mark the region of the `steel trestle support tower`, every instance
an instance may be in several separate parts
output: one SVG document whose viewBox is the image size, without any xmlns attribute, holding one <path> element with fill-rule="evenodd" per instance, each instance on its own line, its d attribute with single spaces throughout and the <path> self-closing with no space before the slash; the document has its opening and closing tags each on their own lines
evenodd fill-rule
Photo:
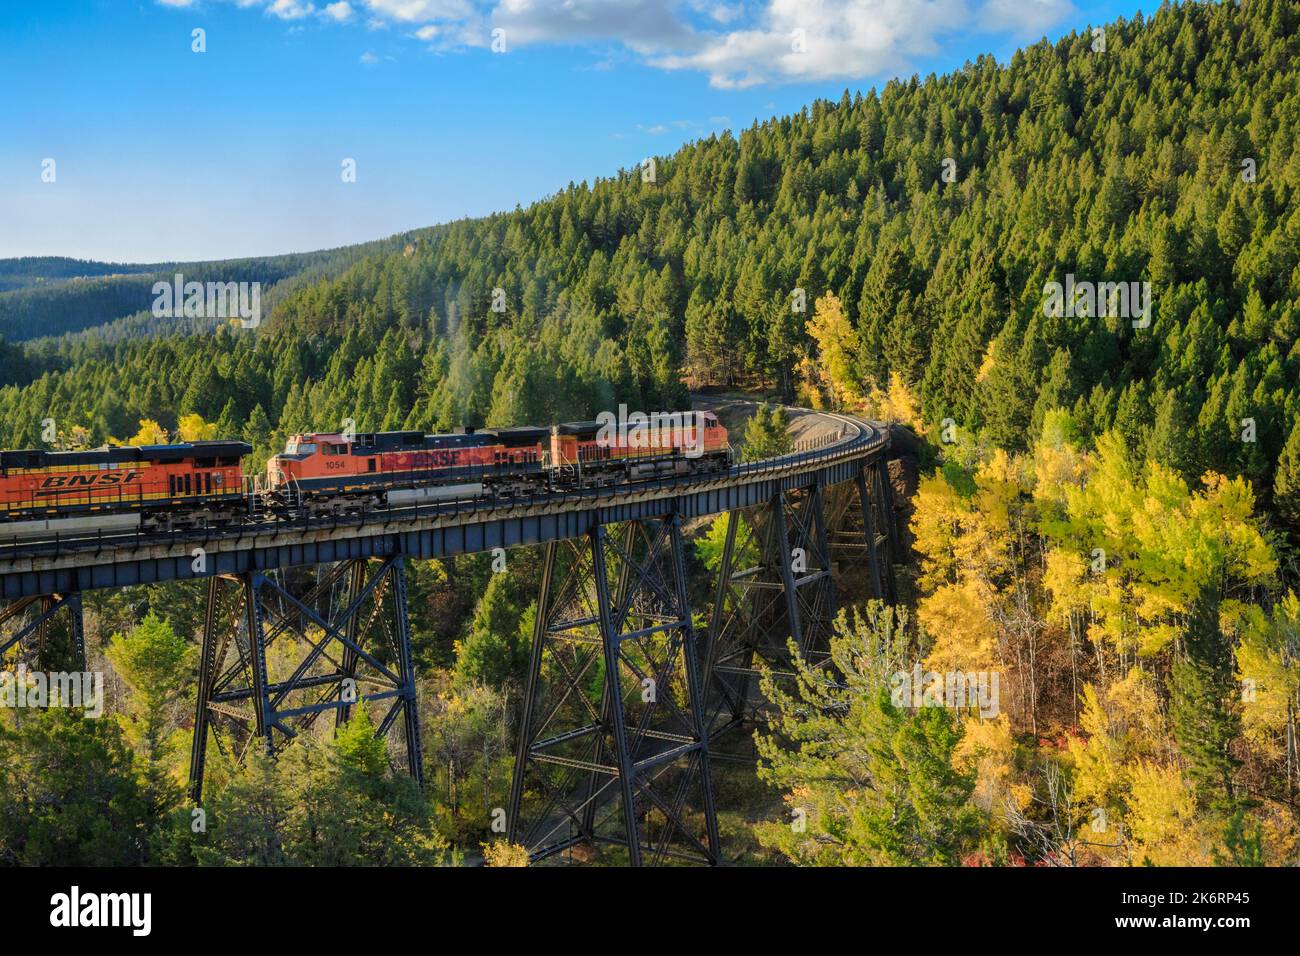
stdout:
<svg viewBox="0 0 1300 956">
<path fill-rule="evenodd" d="M 720 858 L 703 703 L 701 661 L 687 589 L 686 566 L 680 515 L 631 521 L 615 526 L 597 525 L 581 539 L 547 543 L 508 816 L 510 839 L 527 847 L 536 861 L 583 844 L 621 846 L 632 866 L 676 860 L 714 864 Z"/>
<path fill-rule="evenodd" d="M 190 797 L 200 803 L 210 743 L 222 756 L 238 758 L 248 746 L 260 743 L 272 755 L 283 740 L 311 731 L 321 714 L 333 712 L 336 726 L 346 721 L 351 709 L 361 702 L 379 704 L 377 735 L 385 738 L 398 719 L 402 720 L 406 770 L 422 786 L 422 756 L 403 560 L 400 555 L 383 559 L 346 561 L 273 575 L 257 571 L 209 578 L 190 768 Z"/>
<path fill-rule="evenodd" d="M 826 663 L 837 605 L 836 574 L 865 565 L 869 594 L 892 603 L 896 598 L 892 567 L 897 557 L 897 537 L 885 461 L 878 459 L 857 469 L 852 480 L 829 490 L 816 480 L 808 486 L 778 493 L 760 506 L 729 511 L 708 635 L 706 664 L 709 732 L 714 739 L 757 724 L 764 719 L 765 703 L 757 682 L 760 667 L 779 677 L 792 674 L 791 648 L 814 666 Z M 830 506 L 827 491 L 836 492 Z"/>
<path fill-rule="evenodd" d="M 0 657 L 16 645 L 21 647 L 26 643 L 34 643 L 37 659 L 44 653 L 50 628 L 62 617 L 66 619 L 70 644 L 69 651 L 74 666 L 83 670 L 86 665 L 84 633 L 84 616 L 81 593 L 75 591 L 65 594 L 53 594 L 21 599 L 0 610 Z M 7 634 L 5 625 L 9 625 L 13 629 Z M 34 617 L 28 618 L 28 613 L 34 611 Z"/>
</svg>

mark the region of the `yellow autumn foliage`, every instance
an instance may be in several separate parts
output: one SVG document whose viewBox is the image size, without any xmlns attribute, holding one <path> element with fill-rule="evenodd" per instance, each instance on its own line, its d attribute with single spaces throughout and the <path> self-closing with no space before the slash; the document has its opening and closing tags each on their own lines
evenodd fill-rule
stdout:
<svg viewBox="0 0 1300 956">
<path fill-rule="evenodd" d="M 1009 718 L 1003 714 L 991 720 L 972 715 L 964 721 L 962 738 L 953 752 L 953 766 L 961 772 L 975 772 L 976 781 L 971 800 L 1000 825 L 1005 824 L 1009 808 L 1026 810 L 1032 802 L 1032 789 L 1017 778 L 1016 759 L 1016 745 Z"/>
<path fill-rule="evenodd" d="M 989 671 L 997 669 L 999 657 L 997 629 L 988 604 L 978 585 L 971 580 L 943 586 L 919 603 L 917 617 L 923 629 L 934 640 L 924 663 L 926 669 L 939 672 L 960 671 Z"/>
<path fill-rule="evenodd" d="M 1131 843 L 1132 860 L 1136 865 L 1185 866 L 1207 865 L 1212 862 L 1208 851 L 1204 823 L 1198 819 L 1194 794 L 1176 766 L 1140 761 L 1128 770 L 1129 794 L 1125 823 Z"/>
<path fill-rule="evenodd" d="M 854 367 L 858 350 L 858 335 L 847 316 L 839 299 L 833 292 L 827 292 L 816 300 L 812 318 L 806 324 L 805 329 L 817 348 L 817 362 L 805 373 L 820 371 L 821 384 L 829 393 L 833 407 L 852 408 L 862 400 L 862 391 Z"/>
<path fill-rule="evenodd" d="M 212 440 L 216 438 L 217 423 L 206 423 L 201 415 L 197 413 L 179 417 L 177 433 L 181 441 L 190 442 Z"/>
<path fill-rule="evenodd" d="M 168 442 L 168 433 L 156 421 L 149 419 L 143 419 L 138 422 L 140 430 L 122 443 L 128 446 L 138 446 L 164 444 Z"/>
</svg>

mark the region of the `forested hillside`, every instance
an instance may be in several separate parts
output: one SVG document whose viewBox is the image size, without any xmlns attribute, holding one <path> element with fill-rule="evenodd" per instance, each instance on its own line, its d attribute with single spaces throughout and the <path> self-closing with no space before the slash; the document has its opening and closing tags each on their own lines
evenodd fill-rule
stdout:
<svg viewBox="0 0 1300 956">
<path fill-rule="evenodd" d="M 160 271 L 167 264 L 124 264 L 83 260 L 57 256 L 40 257 L 27 256 L 0 260 L 0 292 L 66 279 L 132 274 Z"/>
<path fill-rule="evenodd" d="M 817 296 L 833 291 L 859 336 L 847 374 L 866 387 L 896 371 L 918 391 L 925 418 L 981 429 L 999 446 L 1026 448 L 1049 406 L 1072 407 L 1088 438 L 1115 423 L 1131 441 L 1192 477 L 1208 466 L 1252 478 L 1267 499 L 1275 462 L 1296 425 L 1300 166 L 1297 9 L 1282 0 L 1235 5 L 1190 4 L 1106 28 L 1104 53 L 1083 33 L 1024 49 L 1003 66 L 985 56 L 955 74 L 897 83 L 685 147 L 653 165 L 563 192 L 520 211 L 428 229 L 358 263 L 335 279 L 306 284 L 279 303 L 261 339 L 130 342 L 40 359 L 29 375 L 60 369 L 25 389 L 0 392 L 0 435 L 8 445 L 34 442 L 39 420 L 50 413 L 88 425 L 97 439 L 121 431 L 125 419 L 233 411 L 242 431 L 257 404 L 272 426 L 325 426 L 346 415 L 371 426 L 548 420 L 589 410 L 614 396 L 647 406 L 679 402 L 683 370 L 693 382 L 771 382 L 795 396 L 800 362 L 814 347 L 804 329 Z M 1082 279 L 1150 282 L 1153 318 L 1146 330 L 1121 319 L 1044 317 L 1043 286 L 1068 274 Z M 1256 421 L 1256 443 L 1235 440 L 1246 417 Z M 794 289 L 806 290 L 807 312 L 791 310 Z M 955 182 L 943 177 L 947 157 L 955 161 Z"/>
<path fill-rule="evenodd" d="M 392 246 L 392 239 L 323 251 L 224 261 L 127 265 L 76 260 L 55 257 L 0 260 L 0 336 L 12 342 L 75 335 L 91 329 L 97 338 L 113 341 L 129 335 L 152 335 L 191 331 L 188 324 L 151 315 L 155 282 L 172 282 L 179 272 L 186 282 L 261 282 L 264 305 L 273 305 L 278 299 L 271 291 L 282 281 L 292 277 L 316 280 L 334 276 L 359 259 Z M 210 331 L 215 322 L 205 322 L 201 331 Z"/>
</svg>

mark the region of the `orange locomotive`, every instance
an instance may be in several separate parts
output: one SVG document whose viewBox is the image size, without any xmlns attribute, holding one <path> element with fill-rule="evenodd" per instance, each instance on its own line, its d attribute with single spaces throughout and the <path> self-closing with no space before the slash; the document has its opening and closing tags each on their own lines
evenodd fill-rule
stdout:
<svg viewBox="0 0 1300 956">
<path fill-rule="evenodd" d="M 29 450 L 0 452 L 0 538 L 21 538 L 99 530 L 165 530 L 223 525 L 248 511 L 243 492 L 241 459 L 251 452 L 251 446 L 241 441 L 207 441 L 170 445 L 108 447 L 90 451 L 57 451 Z"/>
<path fill-rule="evenodd" d="M 378 506 L 408 505 L 451 498 L 504 497 L 536 490 L 544 475 L 543 428 L 510 428 L 442 434 L 405 431 L 358 434 L 350 438 L 338 433 L 299 434 L 289 438 L 284 452 L 268 459 L 264 497 L 277 513 L 304 511 L 309 514 L 356 513 Z"/>
<path fill-rule="evenodd" d="M 566 423 L 552 427 L 549 464 L 560 474 L 558 480 L 575 480 L 579 485 L 608 484 L 657 476 L 719 470 L 730 465 L 731 457 L 727 433 L 713 412 L 673 413 L 624 417 L 621 425 L 611 417 L 605 421 Z"/>
<path fill-rule="evenodd" d="M 254 491 L 254 479 L 243 476 L 241 462 L 253 449 L 242 441 L 214 441 L 68 452 L 34 450 L 0 452 L 0 545 L 8 540 L 140 530 L 165 531 L 221 526 L 254 518 L 352 514 L 450 499 L 502 498 L 609 485 L 655 477 L 721 471 L 733 462 L 726 430 L 711 412 L 632 415 L 630 421 L 569 422 L 557 426 L 464 430 L 449 434 L 402 431 L 351 435 L 324 433 L 295 435 L 267 464 L 265 479 Z"/>
<path fill-rule="evenodd" d="M 726 430 L 712 412 L 666 415 L 621 429 L 600 421 L 567 423 L 555 426 L 468 430 L 452 434 L 428 435 L 421 432 L 382 432 L 346 437 L 338 433 L 294 435 L 283 452 L 267 462 L 265 497 L 277 513 L 337 514 L 362 512 L 378 506 L 399 506 L 454 498 L 509 497 L 555 490 L 601 486 L 661 476 L 723 470 L 733 461 Z"/>
</svg>

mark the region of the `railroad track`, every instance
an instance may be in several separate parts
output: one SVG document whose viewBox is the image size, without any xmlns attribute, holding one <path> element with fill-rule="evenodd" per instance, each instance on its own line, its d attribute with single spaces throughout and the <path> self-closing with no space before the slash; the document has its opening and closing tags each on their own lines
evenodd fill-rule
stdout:
<svg viewBox="0 0 1300 956">
<path fill-rule="evenodd" d="M 599 512 L 604 520 L 616 520 L 621 510 L 631 518 L 673 506 L 689 517 L 722 512 L 754 498 L 742 491 L 773 484 L 797 488 L 801 478 L 884 453 L 890 443 L 887 429 L 878 424 L 835 413 L 814 413 L 839 425 L 838 433 L 779 457 L 735 465 L 723 472 L 655 478 L 593 489 L 549 492 L 516 497 L 451 500 L 371 511 L 357 515 L 251 521 L 227 527 L 167 532 L 124 532 L 5 542 L 0 532 L 0 600 L 73 590 L 202 577 L 212 573 L 305 564 L 348 557 L 381 556 L 401 550 L 416 557 L 433 557 L 541 542 L 581 531 L 580 522 L 555 519 Z M 228 560 L 232 554 L 275 551 L 275 559 Z M 408 535 L 408 540 L 355 548 L 347 543 L 382 540 Z M 411 547 L 410 535 L 445 539 Z M 133 571 L 112 575 L 103 569 L 119 565 L 136 567 Z M 823 476 L 826 484 L 842 479 L 837 473 Z"/>
</svg>

